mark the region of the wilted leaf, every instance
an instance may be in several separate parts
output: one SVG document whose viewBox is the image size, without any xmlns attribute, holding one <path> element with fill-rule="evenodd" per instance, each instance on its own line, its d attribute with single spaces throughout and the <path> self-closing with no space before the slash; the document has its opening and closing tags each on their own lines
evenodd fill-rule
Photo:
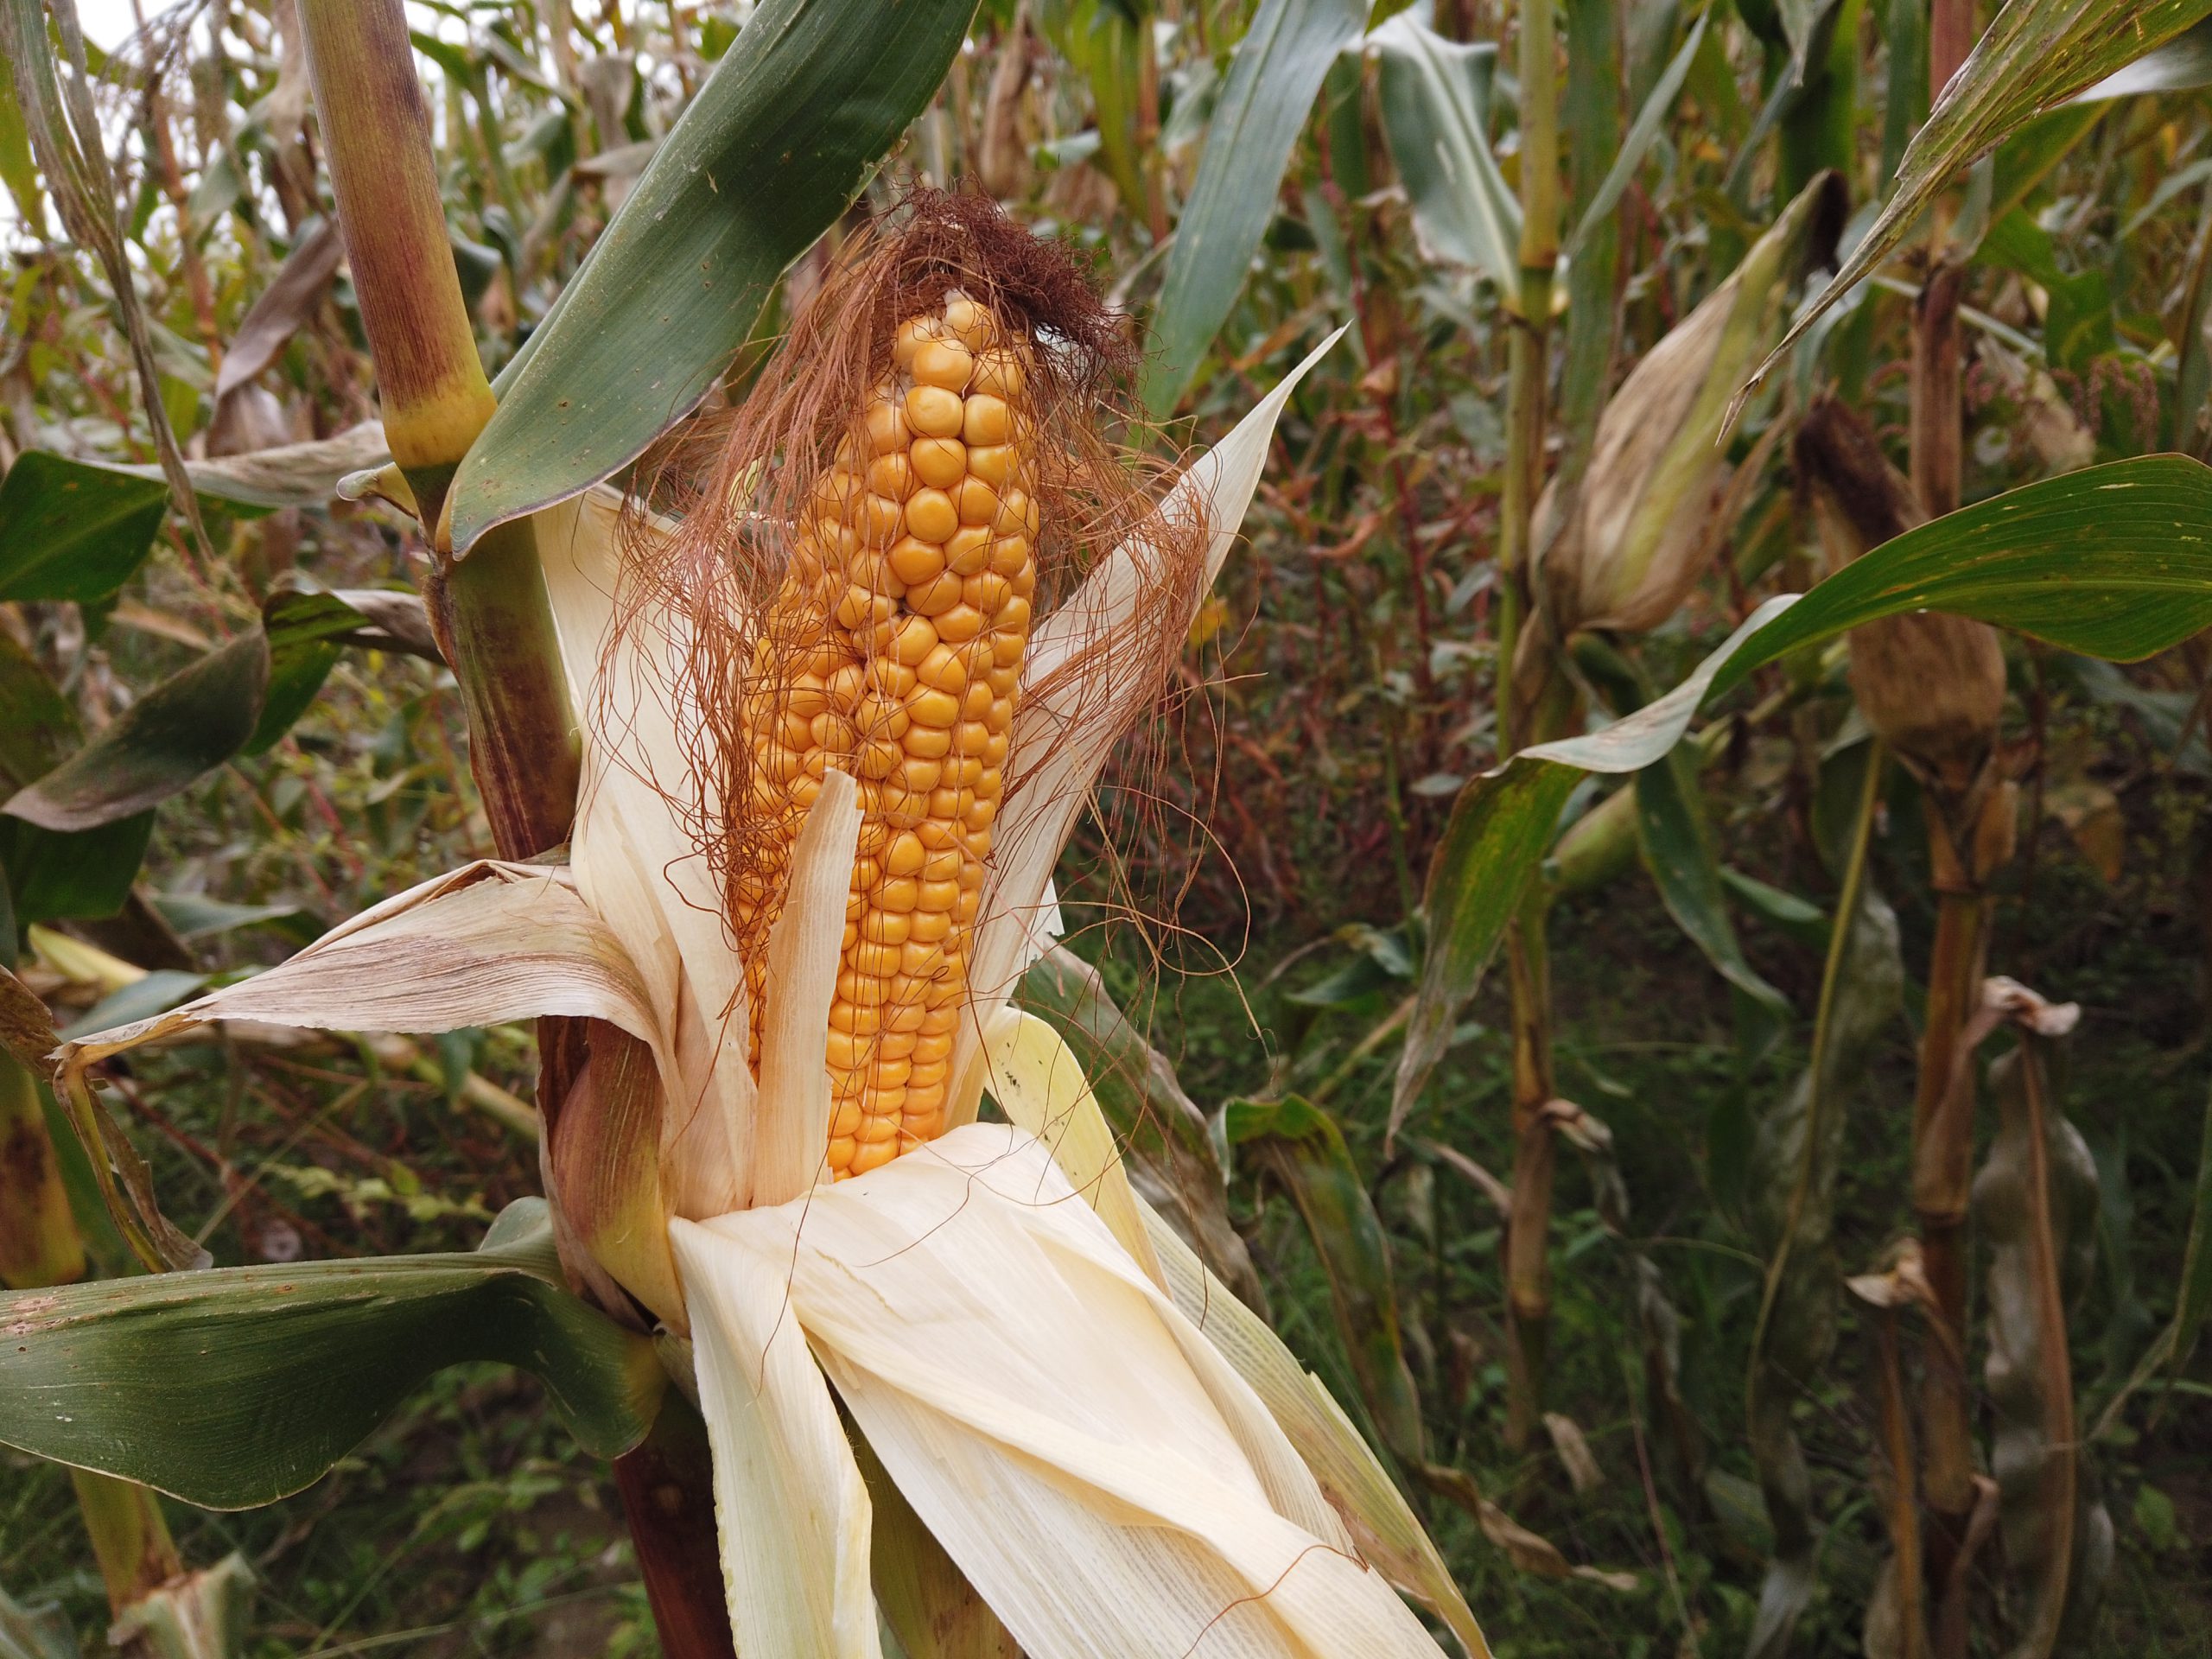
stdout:
<svg viewBox="0 0 2212 1659">
<path fill-rule="evenodd" d="M 218 371 L 213 389 L 218 402 L 234 388 L 245 385 L 266 368 L 293 335 L 313 315 L 344 257 L 344 243 L 335 219 L 326 219 L 308 233 L 288 254 L 274 278 L 257 298 L 238 326 Z"/>
<path fill-rule="evenodd" d="M 139 813 L 176 793 L 238 753 L 255 732 L 269 683 L 271 655 L 268 639 L 257 629 L 237 639 L 152 688 L 83 747 L 7 802 L 5 813 L 50 831 L 95 830 Z"/>
</svg>

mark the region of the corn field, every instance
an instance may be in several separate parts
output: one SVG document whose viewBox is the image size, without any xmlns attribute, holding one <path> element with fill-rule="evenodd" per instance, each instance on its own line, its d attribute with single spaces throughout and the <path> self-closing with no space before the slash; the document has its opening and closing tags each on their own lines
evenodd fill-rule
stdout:
<svg viewBox="0 0 2212 1659">
<path fill-rule="evenodd" d="M 2212 1653 L 2212 0 L 0 0 L 0 1658 L 665 1655 L 671 1659 L 1841 1659 Z"/>
</svg>

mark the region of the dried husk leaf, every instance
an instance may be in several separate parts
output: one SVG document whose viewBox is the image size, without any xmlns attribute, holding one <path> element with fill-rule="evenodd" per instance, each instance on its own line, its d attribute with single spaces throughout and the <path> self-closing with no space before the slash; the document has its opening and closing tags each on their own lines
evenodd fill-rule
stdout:
<svg viewBox="0 0 2212 1659">
<path fill-rule="evenodd" d="M 1918 774 L 1955 793 L 1968 789 L 1979 775 L 1994 741 L 2005 694 L 2005 663 L 1999 635 L 1985 622 L 1930 612 L 1891 616 L 1853 630 L 1850 638 L 1852 687 L 1869 724 Z M 1926 520 L 1909 482 L 1884 456 L 1872 432 L 1855 412 L 1825 396 L 1808 409 L 1794 444 L 1799 475 L 1809 486 L 1831 569 L 1838 568 Z"/>
<path fill-rule="evenodd" d="M 1471 1659 L 1489 1653 L 1479 1629 L 1433 1544 L 1388 1472 L 1319 1379 L 1306 1370 L 1267 1324 L 1229 1289 L 1168 1220 L 1130 1187 L 1120 1160 L 1110 1155 L 1116 1140 L 1090 1090 L 1065 1087 L 1056 1112 L 1052 1094 L 1030 1087 L 1036 1071 L 1002 1068 L 994 1070 L 992 1096 L 1014 1121 L 1047 1144 L 1063 1173 L 1122 1236 L 1109 1211 L 1128 1199 L 1145 1232 L 1147 1249 L 1133 1255 L 1258 1395 L 1302 1458 L 1366 1558 L 1401 1590 L 1427 1605 L 1451 1629 Z M 997 1046 L 1010 1046 L 1011 1012 L 1001 1014 Z M 1058 1069 L 1048 1062 L 1046 1075 L 1056 1080 Z M 1043 1022 L 1020 1015 L 1024 1027 Z M 1058 1131 L 1048 1141 L 1039 1124 Z"/>
<path fill-rule="evenodd" d="M 1534 541 L 1542 553 L 1540 583 L 1559 639 L 1581 628 L 1644 632 L 1672 615 L 1702 575 L 1701 561 L 1719 543 L 1708 531 L 1732 474 L 1721 442 L 1729 399 L 1787 321 L 1789 295 L 1808 269 L 1831 258 L 1846 204 L 1841 178 L 1826 173 L 1804 188 L 1728 278 L 1651 349 L 1625 379 L 1600 416 L 1585 480 L 1571 505 L 1561 502 L 1555 485 L 1538 500 Z M 1551 531 L 1563 509 L 1570 515 L 1554 540 Z"/>
<path fill-rule="evenodd" d="M 2078 1426 L 2066 1328 L 2067 1307 L 2086 1287 L 2094 1268 L 2098 1192 L 2094 1163 L 2082 1138 L 2060 1109 L 2049 1068 L 2055 1049 L 2030 1030 L 2019 1047 L 1991 1067 L 1991 1083 L 1999 1108 L 1999 1128 L 1974 1187 L 1974 1212 L 1988 1249 L 1986 1382 L 1994 1419 L 1990 1464 L 1999 1486 L 2005 1562 L 2024 1595 L 2025 1615 L 2012 1659 L 2047 1659 L 2088 1627 L 2113 1559 L 2113 1525 L 2095 1491 Z"/>
</svg>

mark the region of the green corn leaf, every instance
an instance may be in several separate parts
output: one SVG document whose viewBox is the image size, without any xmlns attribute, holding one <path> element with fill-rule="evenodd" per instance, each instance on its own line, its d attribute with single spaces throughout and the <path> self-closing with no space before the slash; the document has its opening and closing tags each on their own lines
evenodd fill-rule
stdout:
<svg viewBox="0 0 2212 1659">
<path fill-rule="evenodd" d="M 149 555 L 166 511 L 168 493 L 157 473 L 149 479 L 37 450 L 20 454 L 0 484 L 0 599 L 96 601 L 113 594 L 133 575 Z"/>
<path fill-rule="evenodd" d="M 2072 101 L 2075 105 L 2094 104 L 2134 95 L 2196 90 L 2212 84 L 2212 18 L 2207 18 L 2168 41 L 2166 44 L 2131 63 L 2076 96 Z"/>
<path fill-rule="evenodd" d="M 95 1282 L 0 1299 L 0 1327 L 6 1331 L 9 1387 L 0 1393 L 0 1442 L 65 1464 L 137 1481 L 204 1508 L 236 1509 L 266 1503 L 309 1485 L 361 1441 L 424 1379 L 451 1363 L 493 1360 L 532 1370 L 580 1442 L 595 1455 L 612 1458 L 639 1442 L 651 1425 L 665 1379 L 649 1339 L 625 1331 L 563 1288 L 543 1199 L 510 1205 L 477 1252 L 238 1268 Z"/>
<path fill-rule="evenodd" d="M 79 745 L 82 732 L 74 709 L 35 658 L 9 635 L 0 634 L 0 774 L 17 788 L 46 772 Z"/>
<path fill-rule="evenodd" d="M 45 215 L 44 201 L 20 104 L 16 100 L 11 75 L 0 74 L 0 181 L 4 182 L 14 200 L 20 219 L 26 226 L 43 228 Z"/>
<path fill-rule="evenodd" d="M 961 43 L 976 0 L 770 0 L 758 8 L 652 160 L 552 312 L 498 384 L 501 406 L 463 461 L 452 493 L 453 546 L 462 552 L 487 529 L 577 493 L 625 465 L 696 404 L 729 365 L 783 270 L 846 209 L 882 156 L 929 101 Z"/>
<path fill-rule="evenodd" d="M 1172 414 L 1230 309 L 1275 207 L 1283 174 L 1331 63 L 1364 27 L 1369 0 L 1265 0 L 1239 47 L 1212 116 L 1193 188 L 1179 219 L 1154 323 L 1155 353 L 1147 363 L 1141 391 L 1143 404 L 1158 418 Z"/>
<path fill-rule="evenodd" d="M 267 690 L 255 728 L 241 750 L 248 755 L 262 753 L 279 741 L 312 702 L 340 653 L 341 639 L 372 626 L 370 619 L 334 594 L 281 590 L 271 594 L 264 606 L 263 624 L 270 658 Z"/>
<path fill-rule="evenodd" d="M 1526 749 L 1462 789 L 1432 862 L 1426 897 L 1430 943 L 1400 1065 L 1390 1122 L 1399 1125 L 1447 1046 L 1459 1010 L 1475 988 L 1581 774 L 1641 771 L 1672 750 L 1699 709 L 1724 696 L 1758 666 L 1879 617 L 1925 609 L 1970 616 L 2085 655 L 2138 661 L 2212 626 L 2212 469 L 2182 456 L 2154 455 L 2082 470 L 1996 497 L 1916 529 L 1857 560 L 1806 594 L 1771 598 L 1676 689 L 1603 731 Z"/>
<path fill-rule="evenodd" d="M 1757 973 L 1745 956 L 1729 914 L 1717 850 L 1707 817 L 1694 761 L 1680 748 L 1636 774 L 1638 836 L 1645 863 L 1670 916 L 1722 976 L 1756 1009 L 1749 1027 L 1753 1055 L 1762 1052 L 1787 1024 L 1792 1011 L 1784 995 Z"/>
<path fill-rule="evenodd" d="M 1380 63 L 1379 93 L 1386 138 L 1413 207 L 1416 232 L 1426 256 L 1470 268 L 1489 278 L 1509 303 L 1518 295 L 1521 208 L 1499 169 L 1486 137 L 1488 101 L 1497 50 L 1493 43 L 1464 44 L 1446 40 L 1411 12 L 1402 12 L 1372 31 L 1367 42 Z"/>
<path fill-rule="evenodd" d="M 1230 1140 L 1268 1166 L 1296 1205 L 1324 1267 L 1337 1324 L 1361 1393 L 1385 1442 L 1396 1455 L 1416 1468 L 1425 1462 L 1419 1398 L 1405 1359 L 1387 1239 L 1340 1129 L 1328 1112 L 1294 1095 L 1276 1102 L 1232 1101 L 1226 1112 Z"/>
<path fill-rule="evenodd" d="M 1621 314 L 1618 302 L 1621 236 L 1618 198 L 1643 158 L 1634 137 L 1623 145 L 1623 19 L 1613 0 L 1569 0 L 1564 9 L 1567 69 L 1561 110 L 1573 190 L 1567 207 L 1577 224 L 1562 251 L 1569 261 L 1566 276 L 1568 306 L 1557 420 L 1561 440 L 1555 488 L 1570 497 L 1581 485 L 1610 383 L 1620 334 Z M 1654 135 L 1672 99 L 1653 97 L 1645 105 Z M 1635 126 L 1640 133 L 1646 124 L 1641 113 Z"/>
<path fill-rule="evenodd" d="M 1609 170 L 1595 189 L 1575 226 L 1562 247 L 1562 253 L 1571 261 L 1587 242 L 1599 223 L 1614 211 L 1672 110 L 1706 32 L 1710 13 L 1700 16 L 1639 111 Z"/>
<path fill-rule="evenodd" d="M 150 837 L 154 814 L 148 810 L 83 832 L 55 833 L 0 813 L 0 864 L 4 866 L 16 924 L 54 919 L 95 919 L 116 915 L 128 899 Z"/>
<path fill-rule="evenodd" d="M 1820 315 L 1878 267 L 1911 231 L 1923 212 L 1963 167 L 1982 156 L 2037 116 L 2054 109 L 2212 16 L 2212 0 L 2009 0 L 1944 91 L 1899 162 L 1895 187 L 1882 212 L 1819 298 L 1804 310 L 1754 377 L 1755 382 L 1782 359 Z"/>
<path fill-rule="evenodd" d="M 1128 213 L 1141 219 L 1148 207 L 1138 137 L 1142 54 L 1147 48 L 1150 8 L 1129 0 L 1046 0 L 1039 11 L 1039 24 L 1054 46 L 1083 78 L 1091 95 L 1096 126 L 1085 137 L 1093 143 L 1099 168 L 1112 180 Z"/>
</svg>

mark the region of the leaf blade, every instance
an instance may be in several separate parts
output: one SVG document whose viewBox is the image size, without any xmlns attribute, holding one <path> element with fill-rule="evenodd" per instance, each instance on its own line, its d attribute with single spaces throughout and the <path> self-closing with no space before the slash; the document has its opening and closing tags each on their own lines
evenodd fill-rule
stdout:
<svg viewBox="0 0 2212 1659">
<path fill-rule="evenodd" d="M 477 1253 L 239 1268 L 100 1281 L 14 1297 L 0 1306 L 0 1325 L 10 1343 L 10 1387 L 0 1400 L 0 1441 L 64 1464 L 137 1480 L 201 1507 L 233 1510 L 270 1502 L 309 1485 L 364 1438 L 425 1377 L 453 1363 L 493 1359 L 533 1370 L 587 1449 L 613 1457 L 644 1437 L 664 1381 L 649 1340 L 624 1331 L 561 1287 L 543 1200 L 524 1199 L 508 1208 Z"/>
<path fill-rule="evenodd" d="M 975 0 L 915 0 L 891 8 L 867 0 L 772 0 L 757 10 L 653 158 L 588 260 L 499 385 L 501 405 L 461 465 L 452 495 L 453 545 L 462 553 L 487 529 L 579 493 L 626 463 L 700 399 L 736 353 L 779 276 L 854 199 L 881 156 L 928 101 L 963 40 Z"/>
</svg>

